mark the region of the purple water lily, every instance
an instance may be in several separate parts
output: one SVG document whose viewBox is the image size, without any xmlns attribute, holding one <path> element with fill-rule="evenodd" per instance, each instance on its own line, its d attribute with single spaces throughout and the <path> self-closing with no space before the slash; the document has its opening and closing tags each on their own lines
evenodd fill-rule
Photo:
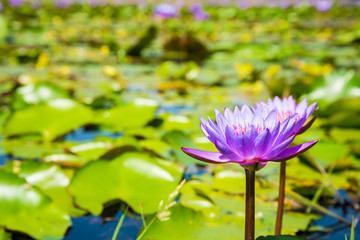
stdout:
<svg viewBox="0 0 360 240">
<path fill-rule="evenodd" d="M 209 18 L 209 14 L 204 10 L 202 4 L 200 3 L 194 3 L 189 6 L 190 13 L 191 11 L 195 19 L 196 20 L 200 21 L 207 20 Z"/>
<path fill-rule="evenodd" d="M 304 126 L 303 125 L 314 111 L 316 104 L 313 104 L 308 107 L 306 100 L 297 105 L 293 98 L 289 97 L 282 101 L 278 98 L 271 100 L 269 99 L 267 103 L 263 102 L 259 102 L 251 110 L 246 104 L 240 109 L 236 106 L 234 112 L 226 107 L 223 114 L 215 109 L 216 123 L 208 116 L 208 121 L 200 118 L 201 122 L 200 127 L 207 138 L 215 145 L 219 152 L 210 152 L 194 149 L 181 148 L 183 151 L 190 156 L 199 160 L 211 163 L 225 163 L 232 162 L 237 163 L 249 170 L 254 171 L 258 170 L 264 167 L 268 161 L 284 161 L 292 158 L 311 148 L 318 140 L 304 143 L 293 147 L 289 147 L 297 134 L 303 131 L 310 126 L 312 122 Z"/>
<path fill-rule="evenodd" d="M 160 4 L 156 6 L 155 5 L 154 11 L 154 15 L 158 16 L 165 19 L 175 17 L 178 15 L 178 11 L 175 5 L 169 4 Z"/>
<path fill-rule="evenodd" d="M 316 118 L 317 117 L 313 117 L 310 121 L 306 122 L 314 111 L 317 106 L 317 103 L 313 103 L 312 105 L 308 106 L 307 100 L 305 99 L 297 105 L 292 96 L 290 96 L 282 100 L 276 96 L 273 100 L 269 98 L 267 104 L 263 101 L 257 102 L 254 111 L 256 111 L 256 108 L 266 108 L 269 113 L 277 108 L 277 121 L 282 122 L 293 115 L 297 114 L 296 122 L 295 122 L 292 134 L 300 134 L 307 130 L 313 123 Z"/>
</svg>

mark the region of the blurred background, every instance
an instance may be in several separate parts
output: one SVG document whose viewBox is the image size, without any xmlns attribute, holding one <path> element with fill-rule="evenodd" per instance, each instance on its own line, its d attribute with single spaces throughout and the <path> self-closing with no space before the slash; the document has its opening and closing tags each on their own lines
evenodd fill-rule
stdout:
<svg viewBox="0 0 360 240">
<path fill-rule="evenodd" d="M 242 239 L 244 224 L 244 201 L 245 179 L 243 169 L 235 164 L 209 165 L 195 160 L 182 153 L 180 147 L 197 148 L 210 151 L 216 150 L 199 129 L 199 117 L 214 117 L 214 109 L 222 110 L 274 97 L 293 95 L 298 102 L 307 97 L 309 103 L 318 102 L 317 119 L 312 128 L 295 139 L 296 144 L 320 138 L 319 144 L 305 154 L 288 162 L 286 208 L 283 233 L 301 236 L 310 240 L 350 238 L 350 233 L 360 238 L 360 229 L 357 225 L 359 213 L 360 151 L 360 0 L 239 0 L 207 1 L 57 0 L 2 0 L 0 7 L 0 239 L 67 239 L 111 239 L 118 221 L 129 208 L 117 239 Z M 271 163 L 257 173 L 256 204 L 256 235 L 274 234 L 279 164 Z"/>
</svg>

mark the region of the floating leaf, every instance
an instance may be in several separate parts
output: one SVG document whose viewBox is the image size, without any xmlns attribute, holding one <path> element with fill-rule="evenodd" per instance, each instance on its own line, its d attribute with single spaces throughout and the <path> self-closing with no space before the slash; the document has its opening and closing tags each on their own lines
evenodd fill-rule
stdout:
<svg viewBox="0 0 360 240">
<path fill-rule="evenodd" d="M 65 210 L 69 212 L 73 215 L 79 215 L 84 214 L 84 211 L 77 209 L 73 206 L 71 197 L 65 188 L 69 185 L 70 179 L 65 174 L 58 166 L 50 164 L 31 161 L 22 162 L 18 161 L 11 161 L 7 163 L 5 169 L 10 171 L 25 179 L 30 185 L 38 187 L 41 191 L 51 198 L 51 199 Z"/>
<path fill-rule="evenodd" d="M 138 98 L 132 102 L 124 105 L 118 106 L 108 110 L 102 111 L 99 115 L 97 119 L 97 124 L 102 124 L 110 128 L 114 131 L 121 131 L 127 128 L 143 127 L 149 121 L 154 118 L 154 114 L 159 104 L 155 101 L 150 99 L 142 99 Z"/>
<path fill-rule="evenodd" d="M 142 240 L 148 240 L 155 239 L 159 240 L 178 239 L 199 239 L 216 240 L 220 239 L 239 240 L 243 238 L 243 228 L 235 221 L 228 221 L 229 219 L 206 218 L 202 213 L 194 211 L 188 208 L 178 205 L 169 209 L 169 218 L 161 221 L 158 218 L 148 229 L 141 239 Z"/>
<path fill-rule="evenodd" d="M 152 158 L 147 155 L 139 153 L 126 153 L 111 161 L 101 161 L 92 162 L 85 166 L 76 173 L 70 185 L 70 189 L 75 198 L 77 204 L 95 214 L 100 214 L 102 210 L 103 204 L 111 200 L 120 199 L 126 202 L 138 213 L 149 214 L 156 212 L 159 207 L 160 201 L 165 200 L 169 197 L 170 193 L 174 191 L 178 184 L 182 175 L 181 169 L 173 163 L 163 161 Z"/>
<path fill-rule="evenodd" d="M 267 237 L 262 236 L 255 239 L 257 240 L 306 240 L 306 238 L 298 237 L 299 236 L 283 235 L 279 235 L 277 236 L 265 236 Z"/>
<path fill-rule="evenodd" d="M 307 96 L 308 99 L 312 101 L 321 101 L 325 105 L 335 102 L 335 101 L 350 98 L 356 98 L 360 97 L 360 84 L 359 77 L 355 75 L 355 71 L 336 71 L 338 72 L 333 72 L 327 75 L 322 79 L 321 79 L 316 83 L 311 91 Z"/>
<path fill-rule="evenodd" d="M 0 206 L 1 210 L 0 225 L 6 227 L 7 229 L 25 232 L 35 238 L 44 238 L 52 236 L 52 239 L 61 239 L 67 229 L 71 224 L 70 216 L 60 207 L 56 204 L 52 202 L 50 198 L 45 195 L 39 190 L 29 185 L 24 179 L 20 178 L 14 174 L 5 172 L 0 169 Z"/>
<path fill-rule="evenodd" d="M 92 113 L 89 109 L 74 101 L 67 99 L 55 99 L 57 100 L 52 100 L 45 104 L 38 105 L 29 107 L 23 110 L 19 110 L 13 114 L 5 125 L 4 134 L 8 136 L 31 134 L 39 134 L 48 140 L 52 140 L 58 136 L 62 135 L 85 124 L 90 122 L 92 119 Z"/>
<path fill-rule="evenodd" d="M 34 105 L 41 103 L 45 103 L 51 100 L 64 98 L 65 99 L 69 97 L 67 92 L 61 88 L 51 83 L 47 82 L 40 82 L 35 84 L 31 84 L 21 87 L 17 88 L 12 97 L 11 107 L 16 110 L 25 108 L 29 106 Z"/>
</svg>

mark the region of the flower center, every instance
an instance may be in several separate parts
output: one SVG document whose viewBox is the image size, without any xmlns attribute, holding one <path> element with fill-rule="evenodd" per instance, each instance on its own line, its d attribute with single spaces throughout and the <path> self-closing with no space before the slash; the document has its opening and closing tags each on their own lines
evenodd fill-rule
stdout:
<svg viewBox="0 0 360 240">
<path fill-rule="evenodd" d="M 234 134 L 237 136 L 241 134 L 242 133 L 246 133 L 247 131 L 246 127 L 242 128 L 243 127 L 238 128 L 237 126 L 234 126 L 233 129 Z M 256 129 L 257 133 L 261 133 L 263 129 L 259 127 L 256 127 Z"/>
<path fill-rule="evenodd" d="M 281 123 L 291 116 L 293 115 L 293 113 L 289 111 L 285 111 L 287 112 L 278 112 L 277 115 L 277 122 L 280 122 Z"/>
</svg>

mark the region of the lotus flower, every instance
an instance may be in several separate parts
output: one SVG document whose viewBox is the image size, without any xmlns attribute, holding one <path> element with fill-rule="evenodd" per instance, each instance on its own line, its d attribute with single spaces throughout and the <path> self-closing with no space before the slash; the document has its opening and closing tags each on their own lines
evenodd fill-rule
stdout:
<svg viewBox="0 0 360 240">
<path fill-rule="evenodd" d="M 304 143 L 293 147 L 289 147 L 296 135 L 311 125 L 302 126 L 313 112 L 316 106 L 316 103 L 308 107 L 306 100 L 297 105 L 293 98 L 289 97 L 281 101 L 278 97 L 271 101 L 269 98 L 268 103 L 263 102 L 259 102 L 251 110 L 246 104 L 240 109 L 236 106 L 234 112 L 226 107 L 223 114 L 215 109 L 216 123 L 209 117 L 207 121 L 200 117 L 201 122 L 200 127 L 207 138 L 215 145 L 219 152 L 210 152 L 194 149 L 181 148 L 185 153 L 192 157 L 205 162 L 214 163 L 225 163 L 232 162 L 237 163 L 249 170 L 254 171 L 258 170 L 264 167 L 268 161 L 274 161 L 278 162 L 290 159 L 304 152 L 316 144 L 318 140 Z"/>
<path fill-rule="evenodd" d="M 155 5 L 154 12 L 155 15 L 165 19 L 175 17 L 178 15 L 178 11 L 175 5 L 169 4 L 163 3 L 165 4 L 160 4 L 156 6 Z"/>
</svg>

